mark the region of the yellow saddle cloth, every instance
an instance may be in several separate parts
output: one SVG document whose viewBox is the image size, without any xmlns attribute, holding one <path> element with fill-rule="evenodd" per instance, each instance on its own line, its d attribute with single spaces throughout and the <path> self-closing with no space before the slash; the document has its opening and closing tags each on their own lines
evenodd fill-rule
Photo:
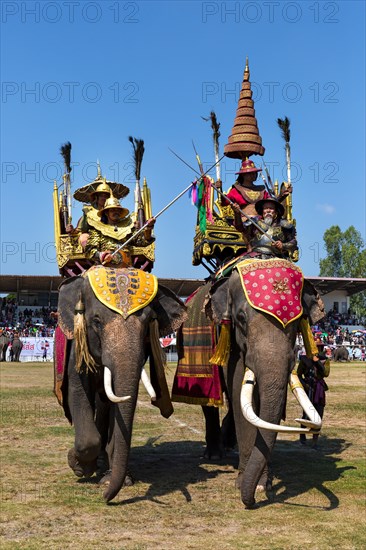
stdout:
<svg viewBox="0 0 366 550">
<path fill-rule="evenodd" d="M 153 300 L 157 293 L 158 287 L 158 280 L 154 275 L 132 267 L 124 268 L 112 268 L 101 266 L 94 266 L 88 270 L 85 274 L 88 278 L 95 295 L 99 301 L 109 308 L 122 315 L 125 319 L 133 313 L 147 306 Z"/>
<path fill-rule="evenodd" d="M 302 315 L 303 309 L 301 301 L 304 277 L 301 269 L 292 263 L 286 260 L 277 258 L 269 259 L 255 259 L 251 258 L 242 261 L 235 266 L 240 275 L 243 289 L 247 299 L 253 308 L 260 310 L 275 317 L 284 327 Z"/>
</svg>

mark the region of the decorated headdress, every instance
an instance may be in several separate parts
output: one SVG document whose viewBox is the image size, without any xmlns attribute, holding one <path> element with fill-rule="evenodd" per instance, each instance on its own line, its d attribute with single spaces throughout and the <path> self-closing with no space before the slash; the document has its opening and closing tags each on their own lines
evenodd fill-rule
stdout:
<svg viewBox="0 0 366 550">
<path fill-rule="evenodd" d="M 98 216 L 101 217 L 104 212 L 109 209 L 119 209 L 120 211 L 121 218 L 125 218 L 129 213 L 128 209 L 121 206 L 119 201 L 111 192 L 109 197 L 106 201 L 103 208 L 98 211 Z"/>
<path fill-rule="evenodd" d="M 264 155 L 265 150 L 262 144 L 262 139 L 259 132 L 255 115 L 254 102 L 252 98 L 252 94 L 251 85 L 249 79 L 250 75 L 249 71 L 248 58 L 247 58 L 240 95 L 232 132 L 228 139 L 228 143 L 224 147 L 224 155 L 231 158 L 243 159 L 247 158 L 254 154 Z"/>
<path fill-rule="evenodd" d="M 109 185 L 107 183 L 105 179 L 104 181 L 97 186 L 96 189 L 91 192 L 90 195 L 91 200 L 94 200 L 96 194 L 101 193 L 107 193 L 109 196 L 111 193 L 111 189 Z"/>
<path fill-rule="evenodd" d="M 87 185 L 76 190 L 73 196 L 77 200 L 85 203 L 89 202 L 93 199 L 93 195 L 98 192 L 104 192 L 109 193 L 112 191 L 114 196 L 118 199 L 123 198 L 127 196 L 129 192 L 129 188 L 122 184 L 115 182 L 108 181 L 105 177 L 102 176 L 100 166 L 98 161 L 97 166 L 97 176 L 95 180 L 91 183 Z M 101 186 L 108 186 L 108 188 L 101 188 Z"/>
<path fill-rule="evenodd" d="M 253 161 L 247 158 L 248 159 L 243 160 L 240 169 L 236 174 L 243 174 L 262 171 L 261 170 L 263 169 L 256 167 Z"/>
</svg>

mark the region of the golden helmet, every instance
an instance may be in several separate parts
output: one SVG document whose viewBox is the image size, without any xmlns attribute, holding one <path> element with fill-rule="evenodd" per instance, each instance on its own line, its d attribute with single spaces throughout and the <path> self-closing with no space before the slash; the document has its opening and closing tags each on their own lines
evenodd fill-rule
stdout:
<svg viewBox="0 0 366 550">
<path fill-rule="evenodd" d="M 98 211 L 98 216 L 101 217 L 104 212 L 109 209 L 118 209 L 122 212 L 120 212 L 120 217 L 122 218 L 126 217 L 129 213 L 128 209 L 121 206 L 119 200 L 111 194 L 110 196 L 106 201 L 104 207 Z"/>
<path fill-rule="evenodd" d="M 109 185 L 107 184 L 105 180 L 97 186 L 95 190 L 90 193 L 91 200 L 94 200 L 95 197 L 94 196 L 99 193 L 104 193 L 111 194 L 111 189 Z"/>
</svg>

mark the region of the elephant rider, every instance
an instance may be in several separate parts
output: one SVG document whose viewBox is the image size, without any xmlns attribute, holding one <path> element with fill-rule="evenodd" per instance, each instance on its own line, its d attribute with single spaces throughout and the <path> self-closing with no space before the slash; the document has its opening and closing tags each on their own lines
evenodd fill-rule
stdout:
<svg viewBox="0 0 366 550">
<path fill-rule="evenodd" d="M 129 246 L 114 254 L 112 253 L 131 237 L 136 231 L 136 226 L 129 214 L 129 210 L 121 206 L 119 201 L 111 192 L 109 197 L 102 208 L 98 212 L 99 222 L 94 222 L 89 231 L 85 249 L 86 257 L 98 263 L 109 264 L 114 267 L 126 267 L 132 265 L 131 256 Z M 142 246 L 146 246 L 153 241 L 152 232 L 155 222 L 155 218 L 150 218 L 143 233 L 136 237 L 133 245 Z"/>
<path fill-rule="evenodd" d="M 96 189 L 90 193 L 90 205 L 83 205 L 83 213 L 75 229 L 70 223 L 66 228 L 66 232 L 71 234 L 75 233 L 79 234 L 79 242 L 84 250 L 89 236 L 89 231 L 93 224 L 92 220 L 96 218 L 98 211 L 103 208 L 106 201 L 110 196 L 111 192 L 111 187 L 105 182 L 100 183 Z M 106 222 L 106 217 L 102 221 Z"/>
<path fill-rule="evenodd" d="M 282 218 L 284 211 L 283 205 L 276 199 L 270 197 L 258 201 L 255 205 L 255 210 L 259 216 L 254 218 L 258 226 L 262 228 L 266 235 L 262 232 L 243 216 L 240 222 L 242 227 L 237 229 L 242 231 L 248 243 L 248 248 L 247 252 L 243 257 L 249 256 L 264 259 L 270 259 L 274 257 L 278 257 L 286 259 L 290 259 L 290 253 L 298 249 L 297 245 L 296 232 L 294 225 Z M 317 361 L 319 351 L 313 336 L 308 319 L 303 317 L 300 322 L 300 329 L 303 339 L 307 357 Z M 239 212 L 239 205 L 233 206 L 234 211 Z M 273 243 L 268 236 L 275 241 Z"/>
<path fill-rule="evenodd" d="M 257 180 L 258 174 L 262 169 L 256 167 L 253 161 L 247 158 L 242 161 L 240 170 L 236 174 L 238 177 L 235 183 L 226 195 L 234 204 L 238 205 L 241 210 L 246 214 L 250 216 L 256 216 L 255 205 L 258 201 L 272 197 L 266 190 L 264 185 L 256 185 L 253 183 Z M 278 197 L 278 200 L 282 201 L 292 191 L 292 187 L 289 185 L 285 192 Z M 235 212 L 235 225 L 240 222 L 240 216 L 237 209 Z M 217 180 L 216 186 L 220 191 L 222 188 L 222 184 L 221 180 Z M 221 198 L 221 204 L 224 206 L 230 204 L 225 198 Z"/>
<path fill-rule="evenodd" d="M 245 216 L 241 216 L 239 210 L 239 205 L 233 205 L 233 209 L 240 217 L 240 225 L 236 225 L 237 229 L 241 231 L 248 242 L 248 253 L 252 256 L 258 256 L 264 259 L 272 257 L 283 257 L 288 258 L 290 252 L 294 252 L 297 248 L 296 231 L 294 225 L 286 220 L 282 219 L 284 212 L 284 207 L 278 200 L 271 197 L 266 198 L 258 201 L 255 205 L 255 209 L 258 215 L 253 218 L 257 225 L 264 230 L 263 232 L 253 225 Z"/>
<path fill-rule="evenodd" d="M 323 418 L 326 399 L 325 393 L 328 389 L 327 385 L 324 380 L 324 378 L 329 376 L 330 368 L 330 363 L 325 354 L 319 353 L 319 355 L 311 359 L 306 356 L 300 356 L 300 361 L 297 370 L 298 376 L 311 402 L 321 418 Z M 312 445 L 316 450 L 319 436 L 319 433 L 314 433 L 312 437 L 313 441 Z M 302 444 L 306 444 L 306 434 L 300 434 L 300 441 Z M 305 418 L 306 414 L 302 417 Z"/>
</svg>

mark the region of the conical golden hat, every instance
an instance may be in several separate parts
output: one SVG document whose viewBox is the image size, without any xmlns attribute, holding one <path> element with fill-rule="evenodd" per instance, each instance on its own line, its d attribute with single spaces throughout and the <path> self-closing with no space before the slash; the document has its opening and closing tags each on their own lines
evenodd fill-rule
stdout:
<svg viewBox="0 0 366 550">
<path fill-rule="evenodd" d="M 122 184 L 116 182 L 112 182 L 108 180 L 102 176 L 100 166 L 98 161 L 97 163 L 97 176 L 93 182 L 80 188 L 76 190 L 73 196 L 76 200 L 87 203 L 93 201 L 95 193 L 104 192 L 108 193 L 112 191 L 115 197 L 119 199 L 123 198 L 128 195 L 129 191 L 128 187 Z"/>
<path fill-rule="evenodd" d="M 262 139 L 260 135 L 255 115 L 254 102 L 252 98 L 252 94 L 251 85 L 249 80 L 250 74 L 249 69 L 248 58 L 247 58 L 240 95 L 232 132 L 228 139 L 228 143 L 224 146 L 224 152 L 225 156 L 232 158 L 244 159 L 254 154 L 264 155 L 265 150 L 262 144 Z"/>
</svg>

